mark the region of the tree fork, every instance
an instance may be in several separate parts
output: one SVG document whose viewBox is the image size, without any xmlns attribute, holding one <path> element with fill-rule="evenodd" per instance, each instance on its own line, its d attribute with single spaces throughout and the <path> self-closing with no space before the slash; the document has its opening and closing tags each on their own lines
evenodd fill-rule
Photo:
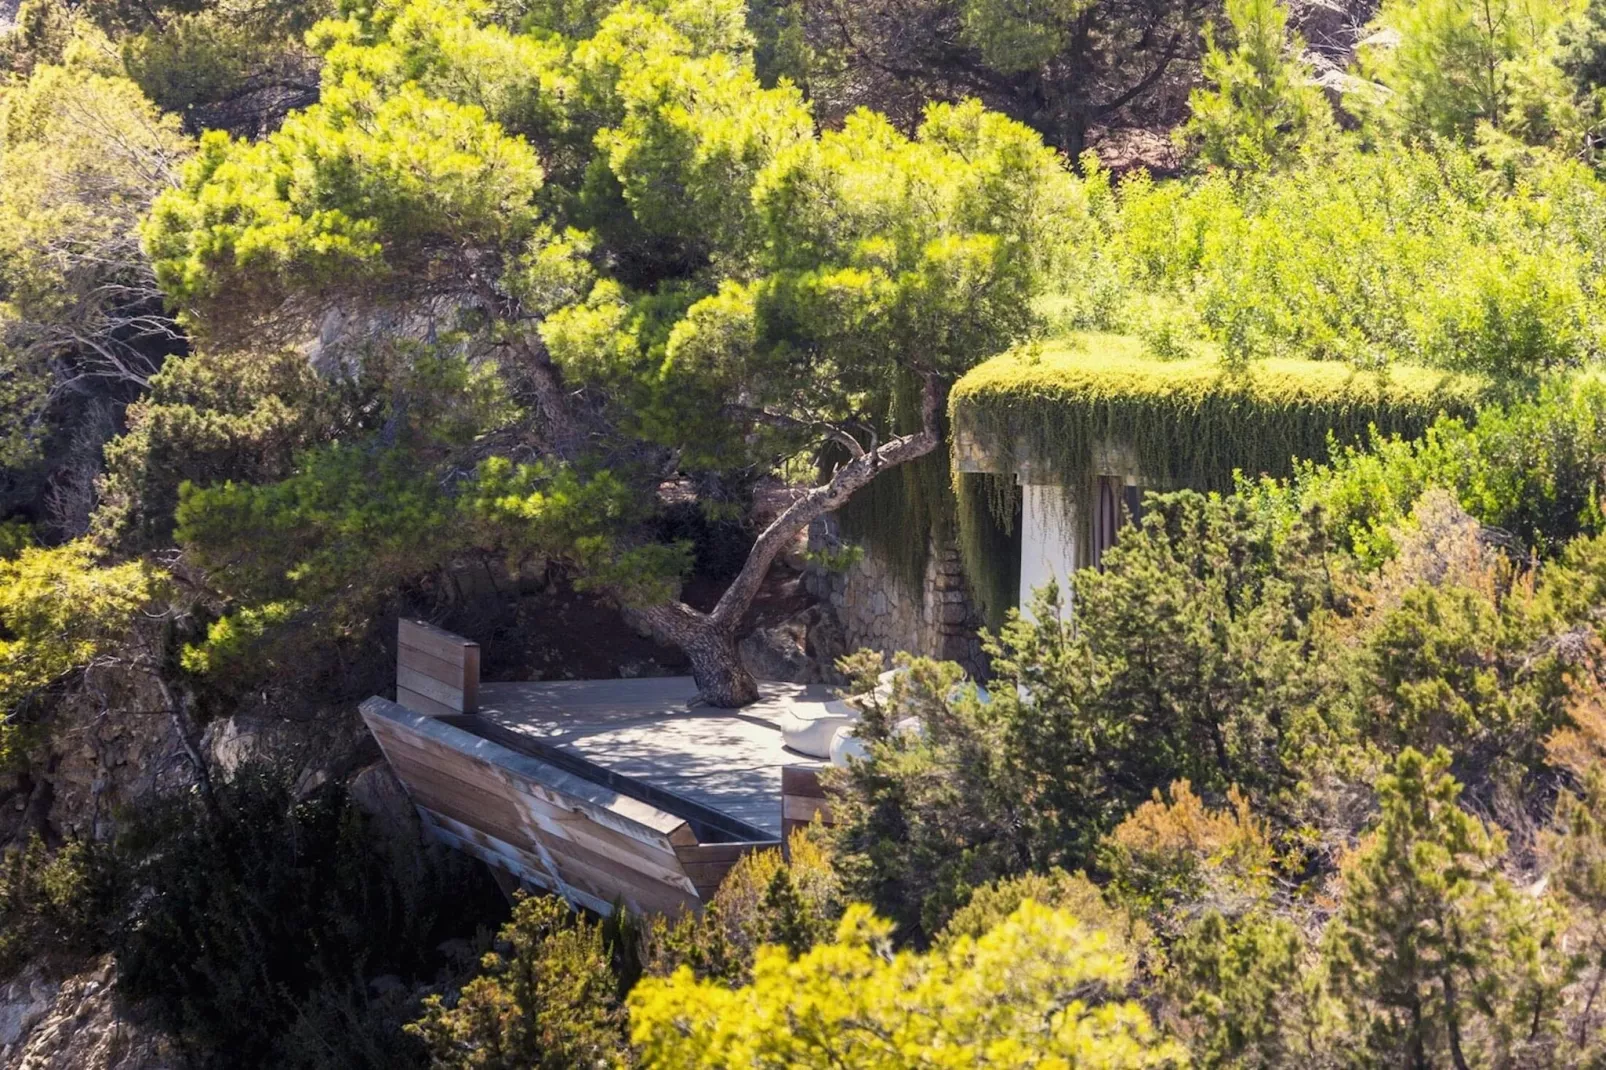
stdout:
<svg viewBox="0 0 1606 1070">
<path fill-rule="evenodd" d="M 737 628 L 753 602 L 777 555 L 818 517 L 840 507 L 881 473 L 930 453 L 940 444 L 939 422 L 942 388 L 936 373 L 922 372 L 922 429 L 866 449 L 842 429 L 826 427 L 826 437 L 853 442 L 852 460 L 838 468 L 829 481 L 800 495 L 758 536 L 741 569 L 711 612 L 705 614 L 678 600 L 628 611 L 656 640 L 680 649 L 687 657 L 702 700 L 715 707 L 738 708 L 754 703 L 759 697 L 758 685 L 741 660 L 736 639 Z M 582 436 L 584 422 L 572 409 L 560 375 L 543 348 L 524 339 L 521 346 L 549 426 L 561 443 L 571 445 Z M 751 412 L 750 419 L 768 422 L 786 418 Z"/>
<path fill-rule="evenodd" d="M 801 494 L 758 536 L 742 568 L 710 613 L 703 613 L 677 600 L 635 612 L 658 640 L 676 646 L 688 655 L 702 699 L 715 707 L 738 708 L 758 700 L 758 685 L 741 661 L 736 645 L 736 630 L 754 600 L 776 556 L 818 517 L 840 507 L 882 472 L 917 459 L 933 451 L 939 444 L 940 383 L 933 373 L 923 375 L 921 430 L 883 443 L 839 467 L 828 482 Z"/>
</svg>

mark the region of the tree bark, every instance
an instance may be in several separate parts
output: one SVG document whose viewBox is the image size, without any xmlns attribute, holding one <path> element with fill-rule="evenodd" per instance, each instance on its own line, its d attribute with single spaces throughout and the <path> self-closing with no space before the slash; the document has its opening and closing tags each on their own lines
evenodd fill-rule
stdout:
<svg viewBox="0 0 1606 1070">
<path fill-rule="evenodd" d="M 674 602 L 635 611 L 635 616 L 661 641 L 677 647 L 688 657 L 701 700 L 714 707 L 739 708 L 755 702 L 759 696 L 758 684 L 741 660 L 737 646 L 734 626 L 721 626 L 708 614 L 702 613 L 682 603 Z"/>
<path fill-rule="evenodd" d="M 704 700 L 714 706 L 737 708 L 753 703 L 758 697 L 757 685 L 740 660 L 735 641 L 737 628 L 756 596 L 775 558 L 816 518 L 838 508 L 882 472 L 928 454 L 939 445 L 940 384 L 934 375 L 926 374 L 922 389 L 922 430 L 890 440 L 840 466 L 829 482 L 804 492 L 759 535 L 741 570 L 709 614 L 676 601 L 636 611 L 637 616 L 659 640 L 685 651 Z"/>
<path fill-rule="evenodd" d="M 187 696 L 175 692 L 161 675 L 159 666 L 150 666 L 145 669 L 152 677 L 167 708 L 173 730 L 190 764 L 203 805 L 212 817 L 219 817 L 219 809 L 208 765 L 198 746 L 199 733 L 187 708 Z"/>
</svg>

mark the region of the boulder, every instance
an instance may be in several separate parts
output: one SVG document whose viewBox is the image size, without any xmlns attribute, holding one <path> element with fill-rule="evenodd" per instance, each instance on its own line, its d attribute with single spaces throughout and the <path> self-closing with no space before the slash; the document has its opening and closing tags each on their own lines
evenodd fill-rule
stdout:
<svg viewBox="0 0 1606 1070">
<path fill-rule="evenodd" d="M 772 627 L 756 629 L 739 642 L 739 652 L 745 666 L 757 679 L 799 683 L 815 683 L 821 678 L 815 661 L 809 656 L 807 645 L 811 610 L 806 610 Z"/>
<path fill-rule="evenodd" d="M 417 812 L 410 798 L 387 762 L 379 761 L 365 767 L 355 774 L 348 783 L 347 790 L 351 802 L 387 831 L 405 839 L 417 839 L 421 834 Z"/>
<path fill-rule="evenodd" d="M 0 1061 L 7 1070 L 178 1070 L 186 1064 L 169 1037 L 127 1016 L 117 996 L 115 964 L 110 956 L 103 956 L 83 971 L 58 982 L 46 979 L 41 965 L 34 964 L 0 990 Z"/>
</svg>

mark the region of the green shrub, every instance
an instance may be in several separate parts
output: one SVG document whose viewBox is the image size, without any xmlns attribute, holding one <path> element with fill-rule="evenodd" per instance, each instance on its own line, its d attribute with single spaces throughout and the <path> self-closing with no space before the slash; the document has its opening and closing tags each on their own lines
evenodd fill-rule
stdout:
<svg viewBox="0 0 1606 1070">
<path fill-rule="evenodd" d="M 1526 78 L 1537 73 L 1530 61 L 1546 57 L 1573 6 L 1563 0 L 1387 0 L 1379 10 L 1374 27 L 1385 31 L 1361 49 L 1360 68 L 1387 88 L 1370 110 L 1390 130 L 1418 137 L 1437 135 L 1471 139 L 1480 126 L 1510 125 Z M 1560 104 L 1567 104 L 1565 91 L 1555 94 Z"/>
<path fill-rule="evenodd" d="M 1097 569 L 1075 574 L 1075 627 L 1062 617 L 1058 589 L 1039 591 L 1030 621 L 1013 614 L 999 636 L 986 642 L 994 674 L 987 701 L 962 684 L 959 667 L 915 658 L 888 698 L 870 705 L 858 731 L 875 760 L 834 773 L 836 862 L 848 896 L 870 902 L 917 940 L 935 934 L 981 884 L 1035 870 L 1092 866 L 1102 837 L 1148 797 L 1151 785 L 1189 779 L 1200 793 L 1219 798 L 1236 784 L 1254 801 L 1274 798 L 1291 813 L 1307 807 L 1307 784 L 1340 757 L 1350 727 L 1339 719 L 1322 625 L 1337 606 L 1347 568 L 1313 525 L 1256 512 L 1241 501 L 1182 493 L 1150 497 L 1142 529 L 1130 529 Z"/>
<path fill-rule="evenodd" d="M 425 1000 L 423 1018 L 407 1026 L 408 1035 L 421 1039 L 436 1070 L 570 1070 L 574 1068 L 605 1068 L 626 1064 L 625 1019 L 601 926 L 573 913 L 564 900 L 548 896 L 522 898 L 515 907 L 513 918 L 499 931 L 497 950 L 484 956 L 484 973 L 465 986 L 449 1004 L 437 995 Z"/>
<path fill-rule="evenodd" d="M 430 979 L 439 965 L 436 948 L 445 938 L 470 932 L 498 897 L 483 875 L 460 856 L 420 851 L 414 844 L 390 838 L 357 810 L 337 786 L 298 796 L 285 769 L 249 763 L 215 784 L 215 808 L 193 791 L 164 797 L 134 816 L 115 846 L 129 895 L 126 917 L 111 936 L 125 993 L 148 1004 L 160 1023 L 200 1051 L 235 1066 L 386 1067 L 415 1063 L 419 1053 L 400 1032 L 411 1008 L 374 995 L 368 982 L 385 974 L 404 979 Z M 322 1032 L 321 1049 L 307 1043 Z"/>
<path fill-rule="evenodd" d="M 52 548 L 24 547 L 14 557 L 0 557 L 0 718 L 0 770 L 9 770 L 26 758 L 16 736 L 21 728 L 35 723 L 35 703 L 42 693 L 87 667 L 94 659 L 119 652 L 128 639 L 138 615 L 164 591 L 167 575 L 138 561 L 112 565 L 103 564 L 103 554 L 86 538 Z"/>
<path fill-rule="evenodd" d="M 313 63 L 298 39 L 326 9 L 325 3 L 244 3 L 215 0 L 196 11 L 187 4 L 184 10 L 173 12 L 160 23 L 122 41 L 122 61 L 131 78 L 162 110 L 182 115 L 213 104 L 224 103 L 257 87 L 276 85 L 304 88 L 313 82 Z"/>
<path fill-rule="evenodd" d="M 1082 873 L 1071 874 L 1057 867 L 1042 873 L 1034 872 L 990 882 L 975 889 L 966 905 L 954 912 L 934 941 L 939 945 L 949 945 L 962 938 L 978 939 L 1005 921 L 1027 900 L 1054 909 L 1068 912 L 1087 928 L 1106 932 L 1113 948 L 1132 962 L 1138 962 L 1148 950 L 1153 934 L 1149 927 L 1120 908 L 1109 905 L 1102 890 Z"/>
<path fill-rule="evenodd" d="M 1554 915 L 1549 903 L 1516 887 L 1500 870 L 1506 837 L 1456 805 L 1461 787 L 1447 772 L 1451 755 L 1442 749 L 1427 757 L 1409 748 L 1398 755 L 1389 774 L 1378 779 L 1381 813 L 1378 825 L 1344 867 L 1344 902 L 1323 936 L 1323 956 L 1329 986 L 1363 1065 L 1515 1065 L 1544 1048 L 1559 993 Z"/>
<path fill-rule="evenodd" d="M 1293 1065 L 1319 1065 L 1327 1050 L 1320 1034 L 1320 994 L 1311 949 L 1293 920 L 1268 912 L 1254 912 L 1231 919 L 1213 909 L 1192 922 L 1168 952 L 1170 969 L 1161 988 L 1177 1002 L 1178 1030 L 1201 1067 L 1275 1069 Z"/>
<path fill-rule="evenodd" d="M 1606 383 L 1591 373 L 1550 383 L 1535 398 L 1482 409 L 1475 423 L 1442 417 L 1418 440 L 1377 436 L 1364 447 L 1342 447 L 1326 465 L 1304 460 L 1290 484 L 1259 483 L 1251 495 L 1296 511 L 1320 508 L 1330 536 L 1369 565 L 1393 555 L 1398 527 L 1422 493 L 1432 486 L 1446 489 L 1481 523 L 1514 536 L 1525 549 L 1545 557 L 1555 556 L 1574 538 L 1603 530 L 1600 496 L 1606 463 Z"/>
<path fill-rule="evenodd" d="M 0 977 L 6 976 L 37 954 L 85 954 L 104 948 L 113 901 L 115 876 L 103 850 L 75 840 L 51 854 L 40 837 L 34 834 L 23 845 L 6 849 L 0 857 Z"/>
<path fill-rule="evenodd" d="M 680 966 L 690 966 L 698 975 L 736 984 L 749 982 L 755 953 L 760 944 L 781 944 L 797 955 L 830 936 L 842 906 L 838 879 L 821 847 L 803 830 L 793 833 L 786 861 L 779 850 L 748 853 L 733 867 L 703 911 L 676 919 L 654 918 L 647 932 L 643 967 L 648 975 L 667 976 Z"/>
<path fill-rule="evenodd" d="M 21 520 L 8 520 L 0 523 L 0 559 L 13 558 L 20 554 L 22 550 L 34 546 L 36 542 L 31 525 Z"/>
<path fill-rule="evenodd" d="M 204 351 L 170 359 L 151 380 L 147 392 L 126 410 L 127 431 L 108 445 L 93 529 L 101 540 L 135 552 L 170 544 L 180 487 L 185 481 L 204 486 L 231 479 L 258 481 L 281 478 L 289 472 L 294 454 L 351 419 L 337 403 L 346 392 L 321 382 L 303 355 L 292 353 L 224 352 Z M 353 409 L 365 398 L 345 398 Z"/>
<path fill-rule="evenodd" d="M 1312 83 L 1309 61 L 1304 58 L 1304 42 L 1287 31 L 1288 12 L 1280 0 L 1227 0 L 1226 11 L 1230 25 L 1228 47 L 1223 47 L 1213 26 L 1206 24 L 1207 51 L 1201 66 L 1209 88 L 1195 89 L 1189 99 L 1191 116 L 1178 132 L 1180 139 L 1195 146 L 1201 161 L 1214 166 L 1255 171 L 1288 164 L 1302 148 L 1312 147 L 1331 136 L 1334 128 L 1331 109 L 1320 88 Z"/>
<path fill-rule="evenodd" d="M 1491 170 L 1476 152 L 1449 143 L 1413 148 L 1388 143 L 1364 152 L 1351 138 L 1320 157 L 1277 172 L 1233 176 L 1220 172 L 1160 183 L 1139 172 L 1103 194 L 1108 178 L 1097 173 L 1085 180 L 1091 233 L 1078 242 L 1080 268 L 1063 278 L 1065 309 L 1105 309 L 1099 317 L 1079 316 L 1065 326 L 1145 333 L 1156 319 L 1197 320 L 1202 335 L 1235 367 L 1268 356 L 1344 361 L 1364 368 L 1403 363 L 1474 372 L 1497 379 L 1530 380 L 1549 370 L 1578 366 L 1599 356 L 1603 348 L 1600 274 L 1606 225 L 1606 187 L 1581 163 L 1541 154 L 1508 170 Z M 1118 304 L 1102 298 L 1112 269 L 1126 293 Z M 1183 305 L 1184 315 L 1155 311 L 1169 301 Z"/>
</svg>

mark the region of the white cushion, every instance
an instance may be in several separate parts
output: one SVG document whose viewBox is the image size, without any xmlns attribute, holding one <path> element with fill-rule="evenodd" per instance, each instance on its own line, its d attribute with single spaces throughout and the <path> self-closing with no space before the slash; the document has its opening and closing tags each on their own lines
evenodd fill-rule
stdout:
<svg viewBox="0 0 1606 1070">
<path fill-rule="evenodd" d="M 870 756 L 864 744 L 854 733 L 861 714 L 845 700 L 835 699 L 802 712 L 790 707 L 779 719 L 785 745 L 791 749 L 812 757 L 829 758 L 834 766 L 846 768 L 848 757 L 866 759 Z M 917 716 L 906 716 L 893 726 L 894 733 L 907 736 L 924 736 L 924 722 Z M 881 674 L 873 694 L 883 704 L 890 699 L 894 677 L 907 670 L 895 669 Z M 977 686 L 978 700 L 985 705 L 992 699 L 984 688 Z M 960 684 L 950 693 L 950 699 L 958 699 Z"/>
<path fill-rule="evenodd" d="M 850 727 L 858 722 L 860 714 L 844 701 L 836 699 L 817 705 L 810 705 L 802 708 L 788 707 L 778 719 L 785 746 L 809 757 L 827 758 L 831 756 L 832 741 L 838 730 Z"/>
<path fill-rule="evenodd" d="M 867 748 L 854 732 L 850 725 L 837 729 L 831 743 L 829 757 L 832 765 L 838 768 L 847 768 L 850 758 L 865 760 L 869 757 Z"/>
</svg>

